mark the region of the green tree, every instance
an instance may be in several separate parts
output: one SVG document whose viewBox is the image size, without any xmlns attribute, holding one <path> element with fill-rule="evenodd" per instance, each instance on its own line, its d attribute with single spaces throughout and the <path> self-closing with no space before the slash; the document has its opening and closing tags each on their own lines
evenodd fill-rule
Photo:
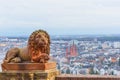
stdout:
<svg viewBox="0 0 120 80">
<path fill-rule="evenodd" d="M 111 75 L 114 75 L 114 72 L 112 70 Z"/>
<path fill-rule="evenodd" d="M 59 63 L 57 68 L 60 70 L 60 65 Z"/>
<path fill-rule="evenodd" d="M 119 57 L 118 65 L 120 66 L 120 59 Z"/>
<path fill-rule="evenodd" d="M 90 70 L 89 74 L 95 74 L 94 69 L 93 71 L 93 66 Z"/>
<path fill-rule="evenodd" d="M 66 74 L 70 74 L 70 69 L 68 68 L 67 67 Z"/>
</svg>

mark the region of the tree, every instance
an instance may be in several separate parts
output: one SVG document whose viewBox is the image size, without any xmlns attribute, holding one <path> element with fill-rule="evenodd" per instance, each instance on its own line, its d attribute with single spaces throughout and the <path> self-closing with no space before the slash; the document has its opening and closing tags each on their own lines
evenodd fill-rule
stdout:
<svg viewBox="0 0 120 80">
<path fill-rule="evenodd" d="M 70 69 L 68 68 L 67 67 L 66 74 L 70 74 Z"/>
<path fill-rule="evenodd" d="M 112 70 L 111 75 L 114 75 L 114 71 L 113 72 Z"/>
<path fill-rule="evenodd" d="M 97 72 L 96 70 L 95 74 L 99 74 L 98 70 Z"/>
<path fill-rule="evenodd" d="M 57 68 L 60 70 L 60 64 L 58 64 Z"/>
<path fill-rule="evenodd" d="M 120 59 L 119 57 L 118 65 L 120 66 Z"/>
<path fill-rule="evenodd" d="M 91 68 L 89 73 L 91 74 L 95 74 L 94 69 L 93 71 L 93 67 Z"/>
<path fill-rule="evenodd" d="M 61 73 L 64 74 L 64 72 L 65 71 L 61 70 Z"/>
</svg>

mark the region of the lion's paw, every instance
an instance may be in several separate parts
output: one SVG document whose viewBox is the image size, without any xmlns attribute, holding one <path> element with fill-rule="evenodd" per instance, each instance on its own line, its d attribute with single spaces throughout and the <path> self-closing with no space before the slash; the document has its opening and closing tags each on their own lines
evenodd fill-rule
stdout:
<svg viewBox="0 0 120 80">
<path fill-rule="evenodd" d="M 12 59 L 11 60 L 10 62 L 18 63 L 22 61 L 20 57 L 16 57 Z"/>
</svg>

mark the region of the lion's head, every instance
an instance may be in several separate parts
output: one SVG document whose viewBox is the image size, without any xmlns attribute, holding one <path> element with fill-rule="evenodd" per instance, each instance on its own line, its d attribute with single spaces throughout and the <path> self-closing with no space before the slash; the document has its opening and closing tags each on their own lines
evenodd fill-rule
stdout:
<svg viewBox="0 0 120 80">
<path fill-rule="evenodd" d="M 47 54 L 49 57 L 50 49 L 50 38 L 47 32 L 43 30 L 37 30 L 33 32 L 30 36 L 28 42 L 28 49 L 31 56 L 32 61 L 37 62 L 39 62 L 41 57 L 44 57 L 42 56 Z M 45 59 L 48 60 L 46 57 L 45 55 Z"/>
</svg>

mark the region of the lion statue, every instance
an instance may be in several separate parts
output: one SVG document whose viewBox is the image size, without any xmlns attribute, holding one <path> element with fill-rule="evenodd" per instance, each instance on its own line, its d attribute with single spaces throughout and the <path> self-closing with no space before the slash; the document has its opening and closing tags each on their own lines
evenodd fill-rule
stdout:
<svg viewBox="0 0 120 80">
<path fill-rule="evenodd" d="M 4 62 L 10 63 L 11 62 L 15 63 L 26 62 L 34 62 L 45 63 L 49 60 L 50 48 L 50 39 L 49 35 L 46 31 L 42 30 L 37 30 L 33 32 L 30 36 L 28 40 L 28 44 L 27 47 L 21 48 L 13 48 L 7 51 L 6 55 L 4 59 Z"/>
</svg>

